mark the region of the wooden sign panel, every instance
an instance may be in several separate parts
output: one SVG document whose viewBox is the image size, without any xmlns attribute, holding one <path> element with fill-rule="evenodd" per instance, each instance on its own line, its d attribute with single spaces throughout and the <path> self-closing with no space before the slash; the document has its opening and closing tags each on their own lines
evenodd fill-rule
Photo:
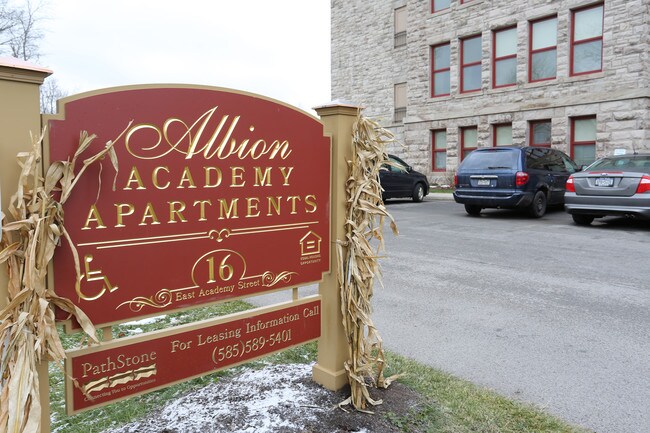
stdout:
<svg viewBox="0 0 650 433">
<path fill-rule="evenodd" d="M 49 161 L 70 159 L 78 145 L 80 130 L 98 135 L 91 148 L 97 151 L 112 139 L 120 162 L 117 176 L 108 161 L 90 167 L 65 205 L 65 226 L 78 253 L 82 279 L 76 286 L 74 255 L 65 242 L 55 253 L 52 284 L 56 292 L 78 304 L 97 327 L 166 312 L 320 281 L 330 266 L 330 140 L 323 136 L 323 125 L 315 118 L 296 109 L 262 97 L 219 89 L 186 86 L 122 88 L 65 99 L 60 115 L 48 119 Z"/>
<path fill-rule="evenodd" d="M 138 336 L 120 339 L 95 347 L 67 352 L 66 369 L 66 403 L 68 415 L 141 394 L 248 361 L 316 339 L 320 336 L 320 296 L 312 296 L 298 301 L 259 309 Z M 73 378 L 79 386 L 74 387 Z M 85 396 L 80 387 L 87 391 Z"/>
</svg>

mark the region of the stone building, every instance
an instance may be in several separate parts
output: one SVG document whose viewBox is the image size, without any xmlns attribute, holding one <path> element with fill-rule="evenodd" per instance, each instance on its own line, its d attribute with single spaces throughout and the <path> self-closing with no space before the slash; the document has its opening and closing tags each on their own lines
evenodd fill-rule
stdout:
<svg viewBox="0 0 650 433">
<path fill-rule="evenodd" d="M 586 164 L 598 157 L 625 149 L 650 151 L 650 0 L 372 0 L 332 0 L 332 98 L 355 102 L 365 107 L 364 115 L 377 119 L 395 134 L 401 144 L 389 149 L 426 174 L 433 183 L 448 184 L 464 154 L 477 147 L 501 145 L 529 145 L 550 146 L 566 152 L 580 164 Z"/>
</svg>

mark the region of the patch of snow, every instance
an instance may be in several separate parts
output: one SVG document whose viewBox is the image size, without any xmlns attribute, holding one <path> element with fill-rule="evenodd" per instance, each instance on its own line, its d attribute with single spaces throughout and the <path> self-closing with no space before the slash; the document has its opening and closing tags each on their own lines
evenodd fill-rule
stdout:
<svg viewBox="0 0 650 433">
<path fill-rule="evenodd" d="M 143 319 L 136 321 L 125 322 L 124 325 L 131 326 L 137 326 L 148 325 L 154 323 L 163 318 L 167 316 L 163 315 L 159 315 L 161 316 L 157 316 Z"/>
<path fill-rule="evenodd" d="M 328 392 L 322 388 L 315 393 L 314 388 L 309 389 L 304 383 L 311 380 L 312 364 L 291 364 L 289 365 L 271 365 L 259 370 L 246 369 L 236 376 L 205 387 L 168 403 L 158 412 L 142 420 L 117 428 L 105 431 L 104 433 L 119 433 L 180 432 L 184 433 L 216 431 L 225 431 L 237 433 L 270 433 L 280 431 L 301 431 L 302 426 L 296 424 L 297 420 L 315 420 L 318 414 L 314 409 L 320 392 L 324 395 Z M 301 416 L 291 416 L 298 411 Z M 370 433 L 360 430 L 359 433 Z"/>
</svg>

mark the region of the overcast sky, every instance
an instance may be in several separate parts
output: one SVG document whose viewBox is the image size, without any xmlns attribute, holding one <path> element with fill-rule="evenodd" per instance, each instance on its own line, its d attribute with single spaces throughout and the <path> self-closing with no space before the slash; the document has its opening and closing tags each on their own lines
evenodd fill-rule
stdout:
<svg viewBox="0 0 650 433">
<path fill-rule="evenodd" d="M 86 0 L 46 0 L 45 38 L 41 44 L 42 57 L 38 63 L 53 70 L 59 85 L 71 94 L 107 87 L 149 83 L 177 83 L 210 85 L 246 91 L 274 98 L 306 110 L 330 101 L 330 0 L 119 0 L 94 1 Z"/>
</svg>

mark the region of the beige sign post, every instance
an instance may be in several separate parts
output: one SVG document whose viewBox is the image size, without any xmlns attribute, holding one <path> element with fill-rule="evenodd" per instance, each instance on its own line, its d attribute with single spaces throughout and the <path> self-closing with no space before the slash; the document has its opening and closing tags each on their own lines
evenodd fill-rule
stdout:
<svg viewBox="0 0 650 433">
<path fill-rule="evenodd" d="M 40 96 L 39 87 L 47 76 L 51 75 L 52 71 L 12 58 L 0 58 L 0 176 L 1 206 L 2 212 L 6 215 L 9 202 L 16 189 L 20 171 L 19 167 L 16 162 L 16 153 L 30 150 L 30 133 L 39 134 L 41 129 L 40 106 Z M 42 432 L 50 432 L 49 407 L 49 384 L 47 366 L 47 361 L 39 366 L 41 405 L 49 410 L 43 412 L 42 421 Z M 0 273 L 0 309 L 7 305 L 7 274 L 3 264 Z"/>
<path fill-rule="evenodd" d="M 336 245 L 332 244 L 332 255 L 331 272 L 325 276 L 319 287 L 319 291 L 322 297 L 322 324 L 317 363 L 313 369 L 313 377 L 316 382 L 331 390 L 337 390 L 349 383 L 344 366 L 345 361 L 349 359 L 349 349 L 344 331 L 341 307 L 341 298 L 337 275 L 340 272 Z M 324 126 L 324 133 L 331 136 L 332 143 L 331 220 L 331 238 L 333 243 L 345 238 L 344 222 L 345 224 L 347 202 L 345 186 L 349 172 L 348 161 L 352 161 L 352 135 L 353 125 L 357 118 L 360 108 L 353 105 L 333 103 L 316 109 Z"/>
</svg>

